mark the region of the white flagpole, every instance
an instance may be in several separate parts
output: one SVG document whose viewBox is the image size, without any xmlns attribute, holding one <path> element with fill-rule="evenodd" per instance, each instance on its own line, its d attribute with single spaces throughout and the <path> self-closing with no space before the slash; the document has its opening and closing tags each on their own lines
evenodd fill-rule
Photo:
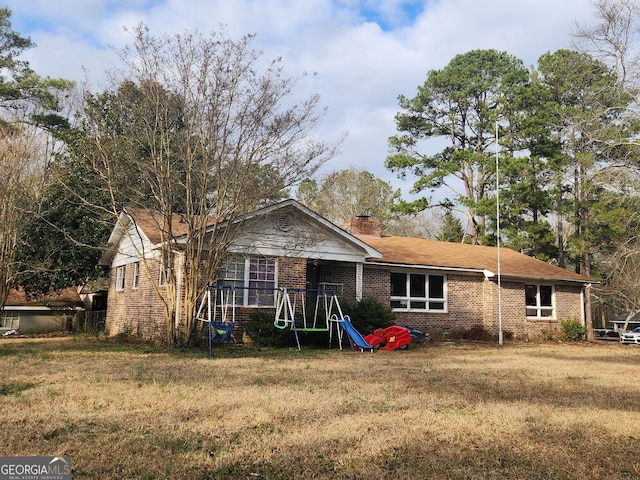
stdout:
<svg viewBox="0 0 640 480">
<path fill-rule="evenodd" d="M 498 299 L 498 315 L 499 337 L 499 346 L 503 345 L 502 307 L 501 296 L 501 266 L 500 243 L 500 204 L 499 193 L 500 189 L 499 180 L 499 154 L 498 131 L 498 124 L 496 121 L 496 132 L 495 136 L 496 144 L 496 156 L 495 160 L 496 164 L 496 229 L 497 251 L 497 271 Z"/>
</svg>

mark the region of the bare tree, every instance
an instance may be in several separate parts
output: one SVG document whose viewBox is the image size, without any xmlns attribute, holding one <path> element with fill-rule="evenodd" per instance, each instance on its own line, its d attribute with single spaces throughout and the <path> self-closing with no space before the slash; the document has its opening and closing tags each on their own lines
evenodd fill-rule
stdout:
<svg viewBox="0 0 640 480">
<path fill-rule="evenodd" d="M 584 51 L 614 68 L 618 75 L 620 84 L 631 90 L 637 91 L 640 80 L 640 4 L 634 0 L 596 0 L 592 2 L 597 23 L 590 25 L 576 24 L 574 34 L 575 45 L 579 50 Z"/>
<path fill-rule="evenodd" d="M 214 282 L 228 245 L 241 229 L 239 221 L 243 214 L 278 196 L 286 188 L 312 175 L 319 166 L 334 155 L 336 146 L 316 138 L 312 132 L 324 115 L 317 94 L 296 103 L 293 99 L 298 77 L 284 77 L 280 58 L 265 64 L 262 54 L 251 47 L 253 35 L 233 40 L 224 32 L 204 36 L 197 32 L 153 37 L 145 26 L 134 29 L 134 45 L 120 53 L 122 68 L 117 77 L 121 85 L 130 84 L 132 100 L 114 114 L 105 111 L 86 120 L 97 154 L 91 157 L 110 210 L 115 215 L 123 204 L 154 209 L 153 217 L 161 233 L 162 252 L 160 261 L 165 272 L 165 289 L 155 289 L 165 311 L 167 340 L 170 344 L 179 343 L 191 326 L 198 298 L 205 284 Z M 124 119 L 129 122 L 131 134 L 118 134 Z M 178 287 L 185 293 L 178 304 L 175 293 Z M 113 107 L 111 102 L 102 98 L 104 106 Z"/>
<path fill-rule="evenodd" d="M 0 310 L 4 307 L 9 291 L 12 287 L 19 271 L 17 259 L 17 248 L 30 207 L 37 195 L 43 179 L 43 148 L 42 137 L 33 129 L 29 127 L 18 128 L 15 124 L 8 123 L 0 127 L 0 176 L 2 183 L 0 190 Z"/>
<path fill-rule="evenodd" d="M 332 172 L 323 176 L 320 180 L 308 179 L 297 188 L 297 197 L 299 201 L 319 213 L 326 218 L 339 225 L 348 219 L 363 215 L 372 217 L 380 221 L 384 230 L 388 221 L 393 218 L 391 207 L 395 200 L 401 195 L 399 190 L 394 191 L 390 184 L 376 177 L 368 171 L 352 167 L 348 169 Z"/>
<path fill-rule="evenodd" d="M 635 292 L 639 251 L 637 237 L 634 233 L 637 229 L 637 206 L 626 207 L 627 202 L 637 202 L 637 174 L 640 164 L 640 143 L 634 125 L 638 125 L 640 92 L 640 4 L 634 0 L 594 0 L 592 3 L 596 20 L 592 25 L 577 24 L 574 33 L 574 43 L 578 50 L 588 53 L 613 69 L 617 77 L 616 82 L 620 98 L 626 98 L 627 106 L 616 123 L 630 125 L 623 135 L 610 137 L 600 143 L 602 151 L 607 160 L 607 165 L 593 181 L 616 199 L 616 205 L 604 209 L 609 217 L 606 223 L 613 225 L 619 222 L 622 230 L 628 232 L 625 239 L 606 239 L 598 258 L 605 281 L 594 289 L 594 296 L 597 300 L 596 307 L 602 312 L 617 314 L 620 310 L 638 309 L 640 300 Z M 615 211 L 626 210 L 630 213 L 620 220 L 615 220 Z M 611 244 L 615 244 L 615 249 L 606 248 Z"/>
</svg>

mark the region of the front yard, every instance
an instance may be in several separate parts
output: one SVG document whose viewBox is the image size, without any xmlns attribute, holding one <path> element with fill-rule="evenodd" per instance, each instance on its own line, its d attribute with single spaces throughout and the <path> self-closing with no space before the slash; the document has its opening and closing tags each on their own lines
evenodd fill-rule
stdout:
<svg viewBox="0 0 640 480">
<path fill-rule="evenodd" d="M 215 359 L 208 359 L 205 352 L 167 352 L 140 345 L 124 345 L 93 338 L 73 337 L 0 340 L 3 374 L 0 381 L 2 455 L 70 455 L 73 461 L 73 478 L 268 479 L 498 478 L 603 479 L 640 478 L 640 348 L 615 344 L 509 344 L 502 348 L 490 345 L 458 344 L 413 347 L 406 351 L 363 353 L 332 350 L 260 351 L 237 345 L 218 347 Z"/>
</svg>

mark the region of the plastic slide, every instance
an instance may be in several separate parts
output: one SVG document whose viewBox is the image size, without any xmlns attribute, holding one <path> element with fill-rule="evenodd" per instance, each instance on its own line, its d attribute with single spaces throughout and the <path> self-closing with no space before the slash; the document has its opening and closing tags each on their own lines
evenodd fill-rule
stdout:
<svg viewBox="0 0 640 480">
<path fill-rule="evenodd" d="M 347 334 L 352 343 L 356 346 L 361 349 L 368 349 L 372 350 L 375 348 L 373 346 L 366 342 L 362 335 L 358 332 L 352 324 L 348 316 L 344 316 L 340 321 L 341 326 Z"/>
</svg>

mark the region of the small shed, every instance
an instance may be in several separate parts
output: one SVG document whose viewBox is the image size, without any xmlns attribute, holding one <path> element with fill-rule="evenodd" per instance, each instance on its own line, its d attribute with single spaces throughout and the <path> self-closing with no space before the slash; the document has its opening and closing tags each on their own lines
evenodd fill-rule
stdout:
<svg viewBox="0 0 640 480">
<path fill-rule="evenodd" d="M 0 316 L 0 335 L 13 331 L 20 334 L 37 333 L 45 333 L 70 329 L 72 317 L 79 311 L 84 310 L 84 305 L 75 287 L 69 287 L 60 291 L 52 292 L 45 295 L 30 295 L 21 288 L 11 290 Z"/>
</svg>

